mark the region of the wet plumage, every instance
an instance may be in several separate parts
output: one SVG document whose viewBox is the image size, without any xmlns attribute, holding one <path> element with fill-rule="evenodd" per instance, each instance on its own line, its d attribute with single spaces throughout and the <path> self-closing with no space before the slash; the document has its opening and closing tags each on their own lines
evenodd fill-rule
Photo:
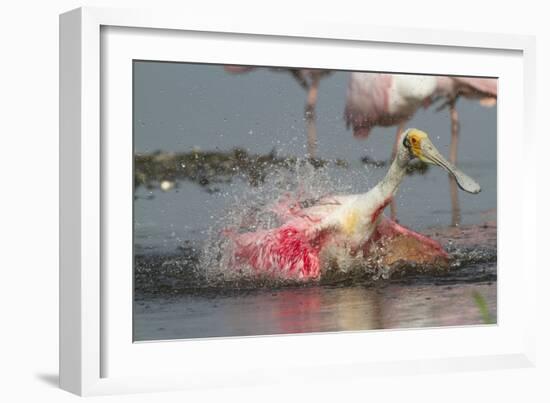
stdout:
<svg viewBox="0 0 550 403">
<path fill-rule="evenodd" d="M 238 264 L 251 266 L 256 272 L 277 274 L 284 277 L 306 279 L 318 279 L 328 263 L 347 255 L 353 260 L 367 259 L 374 246 L 386 240 L 407 239 L 416 245 L 417 259 L 424 262 L 446 260 L 448 256 L 442 247 L 434 241 L 424 236 L 401 226 L 383 215 L 383 211 L 392 199 L 405 175 L 406 166 L 411 159 L 416 158 L 441 166 L 454 176 L 461 188 L 471 193 L 479 193 L 479 185 L 445 160 L 434 147 L 425 133 L 415 129 L 409 129 L 401 135 L 397 152 L 392 164 L 383 180 L 370 190 L 364 194 L 328 196 L 320 199 L 307 207 L 302 207 L 300 201 L 289 195 L 276 203 L 271 209 L 280 217 L 281 225 L 271 229 L 240 233 L 234 232 L 227 233 L 234 243 L 233 261 Z M 404 250 L 400 253 L 397 249 L 389 252 L 402 254 L 404 258 L 411 259 Z"/>
</svg>

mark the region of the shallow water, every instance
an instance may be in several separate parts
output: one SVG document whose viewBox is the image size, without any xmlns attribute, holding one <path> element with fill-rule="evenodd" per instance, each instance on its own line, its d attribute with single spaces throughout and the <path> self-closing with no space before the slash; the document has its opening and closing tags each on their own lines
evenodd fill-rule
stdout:
<svg viewBox="0 0 550 403">
<path fill-rule="evenodd" d="M 496 225 L 488 225 L 433 229 L 427 232 L 450 250 L 454 263 L 448 272 L 420 273 L 409 270 L 388 280 L 372 280 L 368 278 L 352 278 L 332 284 L 308 284 L 288 286 L 271 284 L 229 282 L 215 285 L 204 283 L 191 269 L 196 261 L 188 251 L 182 253 L 186 256 L 142 256 L 137 258 L 134 311 L 134 341 L 219 337 L 402 328 L 453 326 L 496 323 L 497 307 Z"/>
<path fill-rule="evenodd" d="M 317 286 L 287 289 L 235 291 L 228 293 L 207 293 L 138 299 L 135 303 L 134 341 L 281 334 L 426 327 L 485 324 L 483 316 L 474 296 L 477 291 L 486 301 L 492 324 L 496 319 L 496 282 L 478 282 L 479 283 L 439 284 L 382 284 L 374 286 Z"/>
</svg>

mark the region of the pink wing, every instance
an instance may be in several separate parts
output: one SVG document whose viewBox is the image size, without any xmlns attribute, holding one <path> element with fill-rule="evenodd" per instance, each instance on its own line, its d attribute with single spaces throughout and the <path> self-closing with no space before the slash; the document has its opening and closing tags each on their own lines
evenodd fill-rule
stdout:
<svg viewBox="0 0 550 403">
<path fill-rule="evenodd" d="M 243 233 L 238 233 L 234 231 L 226 231 L 225 234 L 233 240 L 235 247 L 233 255 L 235 265 L 244 264 L 248 265 L 258 272 L 271 274 L 290 278 L 315 279 L 319 277 L 321 268 L 319 254 L 329 234 L 325 232 L 309 234 L 310 229 L 351 196 L 338 196 L 322 198 L 309 207 L 306 202 L 288 193 L 270 208 L 276 214 L 283 224 L 279 227 L 267 230 Z"/>
<path fill-rule="evenodd" d="M 307 238 L 305 233 L 308 223 L 301 218 L 297 218 L 278 228 L 240 234 L 228 234 L 235 243 L 234 263 L 248 265 L 258 272 L 289 278 L 314 279 L 320 276 L 320 262 L 319 253 L 321 246 L 319 239 L 314 241 Z"/>
<path fill-rule="evenodd" d="M 424 235 L 403 227 L 392 220 L 383 216 L 373 235 L 364 247 L 365 254 L 370 253 L 372 247 L 385 243 L 385 249 L 384 263 L 389 266 L 397 262 L 402 262 L 424 266 L 436 265 L 441 266 L 447 266 L 449 259 L 449 255 L 443 248 L 440 243 Z"/>
<path fill-rule="evenodd" d="M 257 272 L 290 278 L 311 279 L 318 279 L 321 273 L 320 251 L 331 240 L 331 231 L 311 232 L 315 225 L 341 205 L 350 202 L 357 195 L 327 196 L 310 206 L 289 194 L 280 199 L 271 209 L 282 222 L 281 226 L 273 229 L 242 233 L 228 230 L 224 233 L 234 241 L 233 261 L 236 265 L 245 264 L 251 267 Z M 449 256 L 439 243 L 426 236 L 406 228 L 383 216 L 374 233 L 363 247 L 366 256 L 373 252 L 371 248 L 384 244 L 386 248 L 383 257 L 384 263 L 390 266 L 398 261 L 420 265 L 447 265 Z"/>
</svg>

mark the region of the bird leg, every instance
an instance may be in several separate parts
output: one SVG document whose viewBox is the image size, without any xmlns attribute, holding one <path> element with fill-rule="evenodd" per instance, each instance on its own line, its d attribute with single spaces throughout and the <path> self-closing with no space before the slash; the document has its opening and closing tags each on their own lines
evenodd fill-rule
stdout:
<svg viewBox="0 0 550 403">
<path fill-rule="evenodd" d="M 303 74 L 300 69 L 291 69 L 290 72 L 291 74 L 297 82 L 304 90 L 308 90 L 309 89 L 309 85 Z"/>
<path fill-rule="evenodd" d="M 459 131 L 459 123 L 458 112 L 456 106 L 456 98 L 448 102 L 449 106 L 451 122 L 451 139 L 449 155 L 449 159 L 452 164 L 456 166 L 457 158 L 457 154 Z M 458 226 L 461 222 L 458 189 L 457 184 L 453 176 L 449 174 L 449 178 L 451 202 L 452 213 L 451 226 Z"/>
<path fill-rule="evenodd" d="M 392 151 L 391 161 L 393 161 L 394 160 L 397 153 L 399 139 L 404 129 L 404 123 L 400 123 L 402 124 L 399 124 L 393 146 Z M 390 204 L 390 213 L 391 219 L 397 222 L 398 222 L 397 218 L 396 203 L 394 198 L 392 198 Z"/>
<path fill-rule="evenodd" d="M 317 137 L 315 119 L 315 111 L 318 94 L 318 89 L 320 80 L 320 76 L 315 73 L 312 77 L 310 86 L 309 86 L 307 98 L 304 115 L 307 128 L 307 151 L 309 158 L 315 159 L 317 152 Z"/>
</svg>

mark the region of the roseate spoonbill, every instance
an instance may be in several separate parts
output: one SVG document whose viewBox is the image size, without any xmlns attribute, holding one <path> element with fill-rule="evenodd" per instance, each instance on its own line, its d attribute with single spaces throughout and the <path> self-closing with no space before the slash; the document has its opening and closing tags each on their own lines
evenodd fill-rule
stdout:
<svg viewBox="0 0 550 403">
<path fill-rule="evenodd" d="M 451 173 L 462 190 L 472 193 L 478 193 L 481 187 L 472 179 L 459 170 L 439 153 L 424 131 L 416 129 L 407 129 L 399 137 L 394 159 L 385 177 L 371 191 L 361 194 L 325 197 L 307 206 L 295 200 L 282 200 L 274 208 L 283 223 L 277 228 L 249 232 L 225 231 L 233 243 L 232 262 L 252 267 L 256 272 L 279 275 L 289 278 L 308 279 L 319 279 L 322 271 L 334 265 L 345 267 L 351 262 L 364 262 L 378 245 L 406 245 L 401 251 L 390 249 L 389 254 L 393 254 L 393 261 L 398 261 L 402 257 L 420 264 L 447 261 L 448 255 L 440 244 L 423 235 L 407 229 L 384 217 L 382 213 L 394 196 L 405 175 L 408 162 L 415 158 L 439 166 Z"/>
<path fill-rule="evenodd" d="M 438 76 L 436 89 L 434 93 L 434 98 L 441 97 L 448 99 L 444 105 L 448 105 L 450 113 L 451 125 L 451 140 L 449 154 L 450 163 L 457 164 L 458 139 L 460 127 L 459 124 L 458 112 L 456 106 L 459 97 L 478 100 L 482 106 L 490 107 L 496 105 L 497 93 L 497 79 L 469 77 L 447 76 Z M 458 196 L 458 191 L 455 183 L 451 177 L 449 177 L 452 215 L 451 223 L 454 227 L 460 223 L 460 210 Z"/>
<path fill-rule="evenodd" d="M 289 68 L 271 68 L 272 70 L 286 72 L 290 73 L 302 88 L 307 91 L 307 95 L 304 116 L 307 127 L 307 153 L 310 158 L 315 158 L 317 153 L 317 137 L 315 121 L 315 111 L 318 95 L 319 84 L 321 79 L 332 72 L 328 70 Z M 224 66 L 225 71 L 236 74 L 249 72 L 256 67 L 249 66 L 228 65 Z"/>
<path fill-rule="evenodd" d="M 396 136 L 392 152 L 392 159 L 395 155 L 398 139 L 406 123 L 413 115 L 419 107 L 429 105 L 430 99 L 436 88 L 437 83 L 436 78 L 432 76 L 374 73 L 352 72 L 349 78 L 345 111 L 346 126 L 353 128 L 353 135 L 357 138 L 367 138 L 372 128 L 376 126 L 391 126 L 398 125 Z M 396 212 L 395 201 L 391 202 L 391 218 L 396 219 Z"/>
</svg>

